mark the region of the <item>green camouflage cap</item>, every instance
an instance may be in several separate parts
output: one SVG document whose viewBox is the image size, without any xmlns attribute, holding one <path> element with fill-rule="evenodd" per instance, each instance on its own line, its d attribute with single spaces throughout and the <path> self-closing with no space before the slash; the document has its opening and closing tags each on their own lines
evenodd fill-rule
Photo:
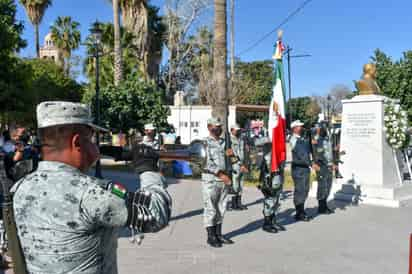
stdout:
<svg viewBox="0 0 412 274">
<path fill-rule="evenodd" d="M 48 101 L 40 103 L 37 107 L 37 120 L 38 128 L 43 128 L 60 125 L 81 124 L 89 126 L 96 130 L 101 131 L 109 131 L 106 129 L 93 124 L 93 118 L 91 114 L 91 111 L 89 106 L 85 104 L 69 102 L 59 101 Z"/>
<path fill-rule="evenodd" d="M 220 119 L 218 118 L 217 118 L 212 117 L 208 119 L 207 122 L 208 125 L 218 126 L 222 126 L 222 123 Z"/>
</svg>

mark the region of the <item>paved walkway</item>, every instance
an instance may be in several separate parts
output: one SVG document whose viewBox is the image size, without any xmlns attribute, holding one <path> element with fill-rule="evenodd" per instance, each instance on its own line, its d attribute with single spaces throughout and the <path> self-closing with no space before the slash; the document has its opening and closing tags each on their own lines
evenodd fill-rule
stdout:
<svg viewBox="0 0 412 274">
<path fill-rule="evenodd" d="M 246 188 L 244 196 L 250 210 L 239 212 L 228 212 L 224 224 L 224 232 L 235 241 L 234 245 L 216 249 L 209 248 L 205 243 L 206 237 L 202 222 L 202 209 L 200 181 L 192 180 L 170 181 L 169 190 L 174 200 L 173 219 L 167 228 L 156 234 L 148 234 L 140 247 L 130 244 L 124 232 L 119 240 L 118 258 L 119 274 L 207 274 L 339 274 L 343 273 L 372 274 L 406 274 L 408 267 L 408 258 L 409 234 L 412 230 L 410 208 L 393 209 L 367 206 L 355 206 L 344 204 L 337 204 L 336 214 L 329 216 L 319 216 L 309 223 L 295 223 L 293 219 L 294 210 L 292 209 L 291 193 L 285 193 L 280 212 L 281 220 L 288 230 L 278 234 L 267 234 L 261 230 L 262 220 L 261 194 L 255 188 Z M 126 183 L 129 189 L 133 189 L 135 180 L 133 175 L 128 173 L 105 171 L 104 176 Z M 309 213 L 316 214 L 315 200 L 309 200 Z"/>
<path fill-rule="evenodd" d="M 294 223 L 291 193 L 285 193 L 280 212 L 282 224 L 286 225 L 287 231 L 279 234 L 267 234 L 261 230 L 262 218 L 261 194 L 255 188 L 247 188 L 244 195 L 250 210 L 239 212 L 227 212 L 223 231 L 237 243 L 216 250 L 205 245 L 206 237 L 202 224 L 202 209 L 200 181 L 192 180 L 171 181 L 169 189 L 174 201 L 173 218 L 169 226 L 158 234 L 147 235 L 141 247 L 130 245 L 127 238 L 120 238 L 119 243 L 119 273 L 126 274 L 138 273 L 157 274 L 175 273 L 180 274 L 187 273 L 246 274 L 298 274 L 343 273 L 388 274 L 407 273 L 408 259 L 409 234 L 412 230 L 410 208 L 393 209 L 367 206 L 354 206 L 346 204 L 337 204 L 336 214 L 329 216 L 319 216 L 309 223 Z M 127 183 L 130 188 L 133 184 L 133 175 L 106 171 L 105 175 Z M 309 200 L 309 213 L 316 214 L 315 200 Z"/>
</svg>

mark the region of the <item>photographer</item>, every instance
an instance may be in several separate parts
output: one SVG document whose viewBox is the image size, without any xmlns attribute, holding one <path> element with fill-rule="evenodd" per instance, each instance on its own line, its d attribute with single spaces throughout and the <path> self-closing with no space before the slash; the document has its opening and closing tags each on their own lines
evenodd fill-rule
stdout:
<svg viewBox="0 0 412 274">
<path fill-rule="evenodd" d="M 5 165 L 7 177 L 14 182 L 18 181 L 21 178 L 34 170 L 37 163 L 37 153 L 33 150 L 32 146 L 28 145 L 28 142 L 30 138 L 26 133 L 25 128 L 19 126 L 12 130 L 11 131 L 11 139 L 7 148 L 4 149 L 5 155 Z"/>
</svg>

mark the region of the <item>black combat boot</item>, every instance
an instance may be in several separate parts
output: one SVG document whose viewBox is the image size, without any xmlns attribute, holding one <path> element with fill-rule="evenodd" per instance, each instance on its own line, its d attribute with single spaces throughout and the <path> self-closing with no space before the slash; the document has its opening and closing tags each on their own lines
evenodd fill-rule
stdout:
<svg viewBox="0 0 412 274">
<path fill-rule="evenodd" d="M 265 231 L 269 233 L 278 233 L 278 229 L 273 225 L 272 221 L 272 217 L 270 216 L 265 216 L 264 218 L 264 222 L 262 228 Z"/>
<path fill-rule="evenodd" d="M 333 214 L 334 212 L 334 210 L 330 209 L 327 204 L 327 199 L 322 199 L 324 200 L 319 200 L 319 206 L 318 213 L 321 214 L 327 214 L 325 215 Z"/>
<path fill-rule="evenodd" d="M 216 226 L 212 226 L 210 227 L 206 227 L 208 236 L 207 241 L 208 244 L 213 247 L 218 248 L 222 247 L 222 246 L 221 242 L 217 239 L 216 234 Z"/>
<path fill-rule="evenodd" d="M 342 179 L 343 177 L 340 172 L 339 169 L 336 169 L 335 174 L 335 178 L 338 179 Z"/>
<path fill-rule="evenodd" d="M 217 226 L 216 224 L 216 237 L 218 241 L 222 244 L 231 244 L 235 243 L 233 241 L 229 239 L 224 237 L 222 234 L 222 224 L 218 224 Z"/>
<path fill-rule="evenodd" d="M 318 213 L 321 214 L 326 214 L 326 210 L 324 202 L 324 200 L 318 200 Z"/>
<path fill-rule="evenodd" d="M 272 225 L 280 231 L 286 231 L 286 228 L 282 225 L 277 222 L 276 215 L 274 215 L 276 214 L 272 215 Z"/>
<path fill-rule="evenodd" d="M 295 220 L 298 221 L 303 221 L 307 222 L 311 220 L 311 218 L 307 216 L 307 215 L 304 209 L 304 204 L 294 206 L 296 207 L 296 211 Z"/>
<path fill-rule="evenodd" d="M 231 205 L 231 210 L 237 210 L 237 201 L 236 197 L 237 197 L 235 194 L 234 197 L 233 195 L 230 203 Z"/>
<path fill-rule="evenodd" d="M 237 197 L 237 208 L 240 210 L 246 210 L 248 209 L 247 206 L 243 205 L 242 202 L 242 197 L 243 196 L 239 195 Z"/>
</svg>

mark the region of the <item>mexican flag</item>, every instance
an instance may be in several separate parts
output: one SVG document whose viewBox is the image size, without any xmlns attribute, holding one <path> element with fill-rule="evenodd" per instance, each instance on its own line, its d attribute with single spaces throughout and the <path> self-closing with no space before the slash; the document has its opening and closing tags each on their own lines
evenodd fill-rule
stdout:
<svg viewBox="0 0 412 274">
<path fill-rule="evenodd" d="M 278 171 L 281 163 L 286 160 L 286 139 L 285 141 L 286 132 L 285 99 L 284 101 L 283 74 L 282 53 L 284 49 L 281 39 L 279 39 L 276 45 L 276 49 L 274 57 L 275 61 L 275 83 L 273 90 L 271 102 L 269 110 L 269 114 L 268 127 L 269 136 L 272 142 L 272 148 L 271 171 L 272 172 Z"/>
</svg>

